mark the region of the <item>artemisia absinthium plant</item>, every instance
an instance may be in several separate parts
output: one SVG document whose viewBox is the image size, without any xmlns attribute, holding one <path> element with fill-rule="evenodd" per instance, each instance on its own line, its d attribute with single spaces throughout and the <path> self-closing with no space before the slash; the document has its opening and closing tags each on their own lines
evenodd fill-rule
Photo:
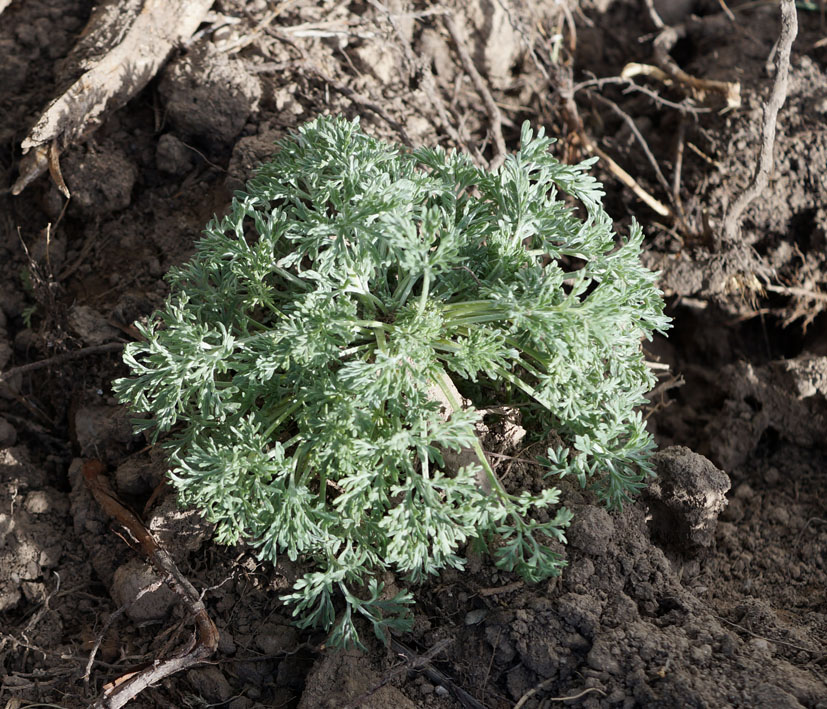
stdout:
<svg viewBox="0 0 827 709">
<path fill-rule="evenodd" d="M 172 468 L 170 476 L 183 504 L 197 507 L 216 527 L 219 543 L 251 542 L 262 558 L 275 562 L 279 554 L 313 563 L 288 596 L 301 625 L 328 628 L 330 645 L 359 645 L 354 616 L 369 618 L 378 636 L 410 627 L 411 593 L 388 594 L 379 579 L 387 569 L 415 584 L 447 566 L 463 568 L 462 546 L 470 540 L 489 546 L 496 565 L 534 582 L 558 574 L 564 562 L 546 545 L 550 539 L 562 542 L 572 514 L 558 505 L 559 491 L 551 486 L 539 494 L 507 491 L 492 472 L 475 435 L 475 406 L 460 407 L 446 420 L 432 392 L 435 384 L 452 396 L 447 377 L 478 406 L 497 404 L 522 407 L 524 419 L 557 431 L 567 446 L 548 451 L 549 475 L 574 475 L 611 506 L 618 506 L 643 484 L 653 443 L 637 410 L 654 381 L 644 362 L 640 340 L 669 326 L 654 276 L 639 261 L 642 233 L 637 223 L 621 241 L 601 203 L 601 185 L 586 173 L 591 161 L 574 166 L 559 163 L 547 152 L 551 140 L 523 125 L 520 150 L 493 173 L 477 167 L 465 155 L 424 148 L 412 152 L 365 135 L 357 122 L 322 116 L 279 143 L 277 153 L 235 197 L 228 215 L 210 222 L 190 262 L 170 272 L 171 296 L 141 331 L 147 341 L 129 344 L 124 357 L 134 376 L 114 382 L 120 400 L 151 416 L 139 426 L 165 436 Z M 446 472 L 441 450 L 472 447 L 479 464 Z M 490 494 L 477 484 L 480 467 L 490 479 Z M 563 192 L 580 204 L 575 210 L 560 198 Z"/>
</svg>

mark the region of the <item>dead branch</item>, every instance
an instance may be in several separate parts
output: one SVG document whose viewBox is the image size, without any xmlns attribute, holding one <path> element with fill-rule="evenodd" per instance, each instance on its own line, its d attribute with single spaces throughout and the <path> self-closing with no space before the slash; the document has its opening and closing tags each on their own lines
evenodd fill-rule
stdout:
<svg viewBox="0 0 827 709">
<path fill-rule="evenodd" d="M 677 139 L 675 149 L 674 168 L 672 178 L 672 193 L 673 201 L 682 217 L 684 214 L 683 205 L 680 196 L 680 190 L 684 151 L 686 128 L 686 122 L 682 117 L 679 123 Z"/>
<path fill-rule="evenodd" d="M 671 219 L 675 216 L 672 210 L 645 190 L 631 175 L 622 168 L 591 139 L 585 132 L 581 132 L 581 139 L 589 152 L 599 156 L 609 170 L 643 202 L 654 211 L 660 215 Z"/>
<path fill-rule="evenodd" d="M 771 284 L 766 284 L 761 287 L 765 290 L 785 295 L 794 296 L 804 299 L 809 299 L 815 301 L 819 301 L 827 303 L 827 294 L 820 291 L 791 286 L 782 286 Z"/>
<path fill-rule="evenodd" d="M 446 28 L 451 36 L 464 69 L 470 78 L 480 96 L 483 100 L 489 119 L 489 126 L 494 144 L 495 153 L 489 164 L 490 170 L 495 170 L 502 165 L 505 159 L 507 152 L 502 130 L 502 119 L 500 111 L 485 81 L 477 69 L 466 47 L 458 26 L 452 14 L 446 14 L 443 18 Z"/>
<path fill-rule="evenodd" d="M 657 68 L 644 64 L 628 64 L 620 74 L 624 77 L 630 77 L 639 74 L 649 75 L 662 81 L 666 84 L 674 83 L 684 86 L 700 101 L 704 101 L 709 94 L 717 94 L 725 100 L 727 109 L 739 108 L 741 104 L 740 83 L 702 79 L 691 75 L 682 70 L 672 58 L 670 52 L 677 42 L 689 33 L 690 28 L 700 24 L 707 29 L 714 31 L 730 31 L 732 21 L 722 13 L 695 20 L 690 20 L 675 26 L 664 26 L 653 42 L 653 51 Z"/>
<path fill-rule="evenodd" d="M 23 155 L 19 167 L 19 175 L 10 192 L 16 196 L 51 166 L 52 175 L 60 175 L 54 164 L 59 153 L 67 147 L 85 139 L 102 124 L 108 114 L 124 105 L 154 77 L 175 47 L 189 39 L 196 30 L 212 4 L 213 0 L 131 0 L 127 3 L 117 0 L 107 0 L 97 5 L 76 47 L 63 65 L 61 72 L 69 82 L 68 88 L 49 104 L 21 144 Z"/>
<path fill-rule="evenodd" d="M 8 381 L 16 376 L 46 367 L 58 365 L 71 360 L 81 358 L 92 355 L 118 351 L 123 349 L 124 343 L 107 343 L 101 345 L 91 346 L 74 351 L 61 354 L 42 360 L 11 368 L 5 372 L 0 373 L 0 383 Z"/>
<path fill-rule="evenodd" d="M 439 640 L 426 654 L 416 656 L 412 659 L 403 653 L 404 662 L 399 666 L 388 671 L 380 682 L 353 701 L 348 704 L 344 709 L 355 709 L 359 707 L 378 691 L 385 686 L 395 677 L 404 672 L 415 671 L 425 668 L 435 657 L 450 646 L 455 641 L 447 639 Z"/>
<path fill-rule="evenodd" d="M 571 131 L 578 135 L 587 151 L 600 157 L 608 169 L 642 201 L 654 211 L 660 215 L 671 219 L 675 216 L 673 211 L 642 188 L 633 177 L 619 166 L 614 160 L 598 147 L 594 140 L 587 133 L 575 101 L 573 87 L 570 74 L 561 74 L 559 78 L 558 93 L 563 102 L 563 114 Z"/>
<path fill-rule="evenodd" d="M 194 619 L 196 626 L 196 634 L 179 654 L 164 660 L 157 660 L 149 666 L 128 674 L 105 686 L 103 694 L 94 705 L 94 709 L 119 709 L 145 689 L 166 677 L 198 664 L 213 655 L 218 646 L 218 632 L 195 588 L 180 572 L 169 554 L 161 548 L 140 519 L 120 502 L 103 473 L 105 468 L 99 460 L 89 460 L 83 466 L 84 479 L 93 496 L 104 511 L 128 530 L 144 554 L 163 578 L 165 582 L 179 597 Z"/>
<path fill-rule="evenodd" d="M 522 588 L 526 584 L 522 581 L 515 581 L 499 587 L 482 588 L 477 591 L 478 595 L 484 597 L 488 597 L 513 592 Z"/>
<path fill-rule="evenodd" d="M 614 102 L 595 92 L 589 92 L 590 96 L 600 102 L 610 107 L 627 125 L 638 142 L 646 157 L 653 169 L 658 180 L 665 191 L 671 198 L 672 194 L 669 185 L 647 142 L 641 133 L 633 119 Z"/>
<path fill-rule="evenodd" d="M 304 68 L 309 72 L 327 84 L 337 92 L 348 98 L 356 104 L 380 116 L 393 129 L 399 134 L 403 142 L 410 147 L 414 146 L 404 126 L 392 118 L 383 107 L 356 91 L 329 76 L 309 61 L 305 61 Z"/>
<path fill-rule="evenodd" d="M 702 114 L 711 112 L 715 109 L 708 107 L 701 107 L 693 106 L 688 103 L 689 99 L 685 99 L 684 102 L 678 103 L 664 98 L 654 91 L 636 83 L 630 78 L 619 76 L 610 76 L 612 77 L 594 78 L 580 82 L 574 85 L 572 90 L 574 94 L 584 89 L 592 87 L 601 88 L 606 85 L 619 85 L 625 87 L 623 93 L 637 92 L 645 95 L 651 99 L 656 105 L 668 107 L 678 110 L 683 114 Z"/>
<path fill-rule="evenodd" d="M 705 101 L 710 94 L 720 95 L 725 101 L 727 110 L 739 108 L 741 104 L 740 87 L 739 82 L 728 82 L 704 79 L 695 77 L 683 71 L 672 59 L 667 50 L 661 48 L 656 51 L 656 56 L 659 66 L 633 62 L 626 65 L 621 72 L 621 78 L 629 78 L 640 75 L 646 76 L 657 79 L 667 86 L 679 85 L 688 89 L 689 94 L 699 101 Z M 663 31 L 661 36 L 670 39 L 666 46 L 670 46 L 677 41 L 678 35 L 671 27 Z"/>
<path fill-rule="evenodd" d="M 733 244 L 740 236 L 740 224 L 743 213 L 749 204 L 764 191 L 767 185 L 772 167 L 777 118 L 780 109 L 786 100 L 790 65 L 790 57 L 792 44 L 797 34 L 797 12 L 794 0 L 781 0 L 781 27 L 778 41 L 771 52 L 776 56 L 776 74 L 770 96 L 764 108 L 761 145 L 756 172 L 751 183 L 726 211 L 723 227 L 723 240 Z"/>
<path fill-rule="evenodd" d="M 535 687 L 524 694 L 514 706 L 514 709 L 521 709 L 529 699 L 537 693 L 545 689 L 558 680 L 555 676 L 541 682 Z M 598 688 L 590 687 L 574 695 L 548 698 L 548 701 L 555 702 L 566 702 L 578 699 L 592 692 L 597 692 L 606 697 L 606 693 Z"/>
<path fill-rule="evenodd" d="M 467 709 L 487 709 L 465 690 L 459 686 L 445 674 L 435 668 L 426 657 L 420 655 L 397 640 L 391 639 L 392 650 L 405 658 L 410 664 L 420 670 L 433 684 L 444 687 L 450 691 L 461 705 Z"/>
</svg>

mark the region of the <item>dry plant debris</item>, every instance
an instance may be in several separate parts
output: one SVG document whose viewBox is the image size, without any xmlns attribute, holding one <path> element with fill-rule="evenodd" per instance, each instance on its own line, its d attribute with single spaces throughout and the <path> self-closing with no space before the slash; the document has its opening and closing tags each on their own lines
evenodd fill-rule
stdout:
<svg viewBox="0 0 827 709">
<path fill-rule="evenodd" d="M 211 656 L 218 647 L 218 630 L 209 615 L 197 591 L 177 567 L 169 553 L 161 547 L 139 518 L 118 499 L 104 473 L 105 468 L 99 460 L 88 460 L 83 467 L 83 477 L 90 491 L 103 510 L 113 519 L 123 526 L 136 544 L 169 586 L 176 592 L 196 623 L 196 633 L 186 647 L 173 657 L 164 659 L 157 659 L 149 666 L 127 673 L 105 687 L 103 695 L 93 704 L 94 709 L 120 709 L 148 687 L 173 674 L 198 664 Z"/>
<path fill-rule="evenodd" d="M 70 81 L 69 86 L 49 104 L 20 145 L 24 156 L 19 165 L 19 176 L 12 187 L 12 194 L 17 195 L 48 169 L 67 197 L 68 191 L 60 174 L 58 155 L 62 150 L 86 138 L 101 125 L 108 114 L 124 105 L 154 77 L 175 47 L 187 41 L 202 22 L 213 0 L 119 0 L 104 0 L 97 4 L 81 38 L 70 56 L 63 65 L 63 81 Z"/>
</svg>

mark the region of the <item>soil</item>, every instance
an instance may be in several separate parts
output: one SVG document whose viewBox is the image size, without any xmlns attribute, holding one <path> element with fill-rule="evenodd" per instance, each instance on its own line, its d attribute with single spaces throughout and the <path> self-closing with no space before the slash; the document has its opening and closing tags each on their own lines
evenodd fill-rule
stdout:
<svg viewBox="0 0 827 709">
<path fill-rule="evenodd" d="M 738 244 L 718 239 L 724 209 L 752 178 L 774 68 L 768 60 L 778 33 L 778 3 L 746 3 L 728 20 L 714 1 L 655 2 L 664 19 L 687 30 L 670 54 L 685 71 L 702 78 L 740 82 L 742 106 L 728 111 L 711 96 L 686 111 L 682 88 L 638 79 L 651 93 L 628 92 L 618 83 L 576 88 L 573 99 L 588 135 L 646 190 L 682 215 L 674 224 L 647 209 L 601 162 L 597 168 L 621 233 L 635 216 L 648 232 L 646 261 L 659 271 L 674 329 L 646 346 L 662 377 L 645 415 L 658 442 L 657 480 L 623 512 L 606 512 L 584 491 L 564 483 L 565 502 L 575 511 L 562 578 L 532 586 L 474 556 L 466 573 L 448 571 L 416 589 L 416 627 L 390 648 L 374 640 L 366 653 L 325 651 L 323 635 L 294 628 L 280 596 L 302 571 L 295 565 L 263 566 L 247 548 L 218 546 L 195 513 L 179 510 L 163 487 L 164 461 L 131 427 L 109 384 L 126 371 L 111 344 L 130 339 L 130 325 L 164 302 L 166 269 L 187 259 L 204 223 L 223 210 L 279 136 L 325 111 L 361 117 L 366 130 L 391 140 L 469 150 L 482 164 L 495 154 L 489 116 L 456 52 L 439 12 L 453 5 L 468 32 L 464 42 L 499 106 L 506 145 L 515 148 L 523 119 L 548 128 L 561 160 L 585 158 L 561 89 L 597 77 L 617 77 L 628 62 L 650 62 L 655 28 L 640 4 L 626 0 L 585 0 L 579 6 L 518 0 L 474 0 L 434 5 L 424 2 L 219 0 L 193 42 L 177 51 L 158 77 L 83 142 L 62 152 L 62 174 L 73 196 L 68 204 L 47 175 L 12 197 L 21 139 L 57 91 L 58 66 L 76 41 L 93 6 L 88 0 L 16 0 L 1 11 L 0 63 L 0 371 L 53 357 L 51 366 L 15 373 L 0 384 L 0 701 L 9 709 L 43 702 L 72 709 L 89 705 L 108 682 L 185 644 L 192 626 L 180 604 L 94 503 L 79 474 L 83 458 L 106 462 L 119 495 L 135 508 L 200 592 L 221 636 L 214 659 L 145 690 L 130 707 L 486 707 L 722 707 L 827 708 L 827 170 L 827 48 L 817 12 L 800 8 L 788 99 L 780 114 L 771 185 L 747 211 Z M 532 468 L 508 463 L 499 470 L 513 489 L 539 484 Z M 667 192 L 624 118 L 595 94 L 610 100 L 632 120 L 670 184 Z M 523 457 L 532 455 L 495 436 L 486 443 L 495 452 Z"/>
</svg>

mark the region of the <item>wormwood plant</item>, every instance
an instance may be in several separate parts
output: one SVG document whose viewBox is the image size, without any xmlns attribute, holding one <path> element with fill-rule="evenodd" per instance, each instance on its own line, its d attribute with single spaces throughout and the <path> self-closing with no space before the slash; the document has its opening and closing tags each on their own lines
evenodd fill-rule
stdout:
<svg viewBox="0 0 827 709">
<path fill-rule="evenodd" d="M 378 636 L 410 626 L 410 592 L 388 593 L 378 578 L 388 569 L 415 583 L 447 566 L 463 568 L 460 549 L 469 539 L 489 548 L 497 566 L 534 582 L 558 574 L 563 563 L 546 542 L 563 538 L 571 517 L 552 486 L 538 494 L 506 491 L 491 469 L 475 434 L 476 408 L 495 404 L 519 406 L 537 430 L 555 429 L 567 446 L 548 451 L 549 475 L 574 475 L 611 506 L 618 506 L 643 484 L 653 443 L 635 409 L 654 382 L 640 351 L 640 339 L 667 327 L 661 295 L 639 258 L 642 234 L 636 223 L 622 244 L 601 204 L 602 188 L 586 171 L 591 163 L 561 165 L 546 150 L 552 141 L 523 125 L 521 149 L 493 173 L 478 168 L 464 155 L 424 148 L 409 152 L 365 135 L 355 121 L 323 117 L 281 142 L 277 154 L 235 198 L 228 216 L 210 222 L 191 262 L 170 272 L 171 296 L 141 331 L 147 341 L 129 345 L 124 357 L 134 376 L 114 382 L 120 400 L 152 416 L 140 424 L 155 437 L 164 432 L 172 466 L 171 478 L 183 503 L 198 507 L 215 526 L 220 543 L 252 542 L 262 558 L 275 562 L 279 553 L 314 562 L 287 597 L 301 626 L 318 625 L 330 631 L 330 645 L 358 645 L 354 613 L 371 620 Z M 441 451 L 471 447 L 478 461 L 459 470 L 446 470 Z M 432 392 L 440 386 L 455 410 L 447 418 Z M 462 409 L 454 384 L 474 403 Z M 476 480 L 484 472 L 492 489 L 485 493 Z M 579 211 L 560 199 L 563 192 L 578 201 Z"/>
</svg>

